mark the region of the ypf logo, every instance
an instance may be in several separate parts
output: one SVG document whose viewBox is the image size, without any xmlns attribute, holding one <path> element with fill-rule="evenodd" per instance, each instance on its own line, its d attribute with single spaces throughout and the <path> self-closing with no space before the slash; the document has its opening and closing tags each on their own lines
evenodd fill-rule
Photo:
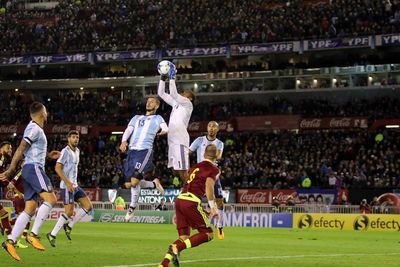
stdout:
<svg viewBox="0 0 400 267">
<path fill-rule="evenodd" d="M 359 217 L 358 215 L 354 221 L 354 222 L 353 226 L 354 230 L 358 230 L 363 231 L 367 230 L 367 229 L 369 225 L 369 218 L 365 215 L 360 215 Z"/>
<path fill-rule="evenodd" d="M 306 215 L 301 216 L 298 222 L 298 228 L 302 229 L 305 228 L 310 228 L 312 226 L 313 220 L 312 216 L 308 214 L 304 214 Z"/>
</svg>

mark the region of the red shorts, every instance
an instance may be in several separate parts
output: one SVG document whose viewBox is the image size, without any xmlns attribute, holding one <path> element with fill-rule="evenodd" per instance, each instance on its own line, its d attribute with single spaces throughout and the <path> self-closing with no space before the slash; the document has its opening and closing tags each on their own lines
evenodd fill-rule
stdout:
<svg viewBox="0 0 400 267">
<path fill-rule="evenodd" d="M 23 198 L 24 197 L 16 196 L 15 196 L 13 200 L 13 203 L 16 214 L 20 214 L 23 210 L 24 212 L 25 206 L 25 202 Z"/>
<path fill-rule="evenodd" d="M 212 233 L 213 231 L 210 224 L 208 217 L 201 205 L 196 202 L 185 200 L 177 198 L 175 204 L 176 216 L 177 228 L 179 235 L 190 235 L 190 228 L 197 230 L 200 232 L 208 232 Z"/>
</svg>

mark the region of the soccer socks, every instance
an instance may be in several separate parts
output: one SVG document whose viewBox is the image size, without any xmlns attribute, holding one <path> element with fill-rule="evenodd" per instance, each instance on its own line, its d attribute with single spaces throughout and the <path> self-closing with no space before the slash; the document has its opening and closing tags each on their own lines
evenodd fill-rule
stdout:
<svg viewBox="0 0 400 267">
<path fill-rule="evenodd" d="M 12 240 L 15 244 L 16 241 L 23 232 L 26 226 L 29 222 L 31 218 L 31 216 L 27 213 L 24 210 L 18 217 L 13 228 L 11 233 L 8 237 L 8 239 Z"/>
<path fill-rule="evenodd" d="M 139 196 L 140 194 L 140 190 L 141 186 L 139 185 L 135 185 L 137 186 L 131 187 L 131 199 L 130 208 L 135 209 L 137 205 Z"/>
<path fill-rule="evenodd" d="M 178 252 L 181 252 L 182 250 L 198 246 L 211 240 L 208 235 L 204 232 L 199 232 L 201 233 L 196 234 L 185 240 L 179 239 L 178 239 L 172 244 L 175 244 L 177 249 L 178 249 Z M 173 257 L 170 253 L 167 253 L 161 263 L 162 266 L 168 266 L 171 261 L 172 261 Z"/>
<path fill-rule="evenodd" d="M 149 188 L 153 189 L 157 187 L 156 186 L 154 182 L 152 181 L 140 180 L 139 184 L 141 188 L 147 189 L 151 189 Z"/>
<path fill-rule="evenodd" d="M 69 223 L 69 227 L 73 228 L 75 224 L 79 221 L 87 214 L 89 214 L 90 211 L 85 210 L 84 208 L 80 207 L 78 211 L 71 222 Z"/>
<path fill-rule="evenodd" d="M 10 235 L 12 229 L 9 219 L 9 213 L 7 212 L 2 216 L 0 218 L 2 227 L 7 235 Z"/>
<path fill-rule="evenodd" d="M 55 237 L 56 237 L 56 236 L 61 228 L 62 228 L 64 224 L 68 222 L 69 219 L 65 213 L 63 213 L 59 218 L 56 224 L 51 233 L 52 236 Z"/>
<path fill-rule="evenodd" d="M 200 232 L 183 241 L 184 240 L 179 239 L 174 242 L 174 245 L 175 243 L 177 247 L 179 252 L 185 249 L 186 249 L 198 246 L 203 243 L 210 241 L 209 236 L 204 232 Z"/>
<path fill-rule="evenodd" d="M 223 226 L 223 218 L 224 212 L 223 208 L 221 209 L 217 209 L 218 213 L 217 228 L 222 228 Z"/>
<path fill-rule="evenodd" d="M 51 204 L 47 202 L 43 202 L 41 206 L 39 208 L 37 213 L 36 218 L 34 222 L 31 233 L 32 233 L 35 235 L 37 235 L 38 234 L 41 227 L 46 219 L 52 208 L 52 206 Z M 24 224 L 24 228 L 25 226 L 27 224 Z"/>
</svg>

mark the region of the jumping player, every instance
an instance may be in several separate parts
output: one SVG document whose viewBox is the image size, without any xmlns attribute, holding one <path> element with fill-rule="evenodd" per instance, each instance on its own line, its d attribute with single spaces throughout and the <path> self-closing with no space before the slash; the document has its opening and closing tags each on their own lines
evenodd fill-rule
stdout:
<svg viewBox="0 0 400 267">
<path fill-rule="evenodd" d="M 38 201 L 40 197 L 43 201 L 37 212 L 35 221 L 31 231 L 26 240 L 35 248 L 39 250 L 45 250 L 45 248 L 40 242 L 38 237 L 39 231 L 51 210 L 56 203 L 56 198 L 49 178 L 44 171 L 46 156 L 52 159 L 58 159 L 60 152 L 56 151 L 47 152 L 47 139 L 43 129 L 44 126 L 47 121 L 47 112 L 45 106 L 41 103 L 37 102 L 33 102 L 30 107 L 30 112 L 31 120 L 24 132 L 23 138 L 11 161 L 9 168 L 4 172 L 0 174 L 0 180 L 4 181 L 16 171 L 17 167 L 23 156 L 25 156 L 25 162 L 22 171 L 22 175 L 24 178 L 24 189 L 25 209 L 18 217 L 10 235 L 8 235 L 8 240 L 2 243 L 2 247 L 8 252 L 13 259 L 18 261 L 21 259 L 16 252 L 14 245 L 17 239 L 21 234 L 35 212 L 38 206 Z"/>
<path fill-rule="evenodd" d="M 176 67 L 171 63 L 169 75 L 162 75 L 158 87 L 158 95 L 168 104 L 172 107 L 172 109 L 169 121 L 168 148 L 168 167 L 173 168 L 174 174 L 179 176 L 184 183 L 188 179 L 189 159 L 189 143 L 190 141 L 187 129 L 193 109 L 192 101 L 194 101 L 195 95 L 191 90 L 185 90 L 180 94 L 178 94 L 175 82 L 176 74 Z M 166 78 L 169 78 L 169 95 L 165 91 Z"/>
<path fill-rule="evenodd" d="M 211 211 L 210 212 L 210 217 L 218 217 L 218 213 L 215 201 L 214 190 L 215 181 L 219 174 L 219 170 L 215 163 L 217 156 L 217 149 L 215 145 L 209 145 L 205 148 L 204 159 L 203 161 L 193 166 L 190 170 L 190 176 L 183 188 L 182 193 L 178 196 L 175 204 L 177 227 L 179 238 L 174 243 L 169 246 L 168 251 L 159 267 L 167 267 L 171 260 L 175 266 L 179 266 L 179 255 L 182 250 L 198 246 L 203 243 L 210 242 L 213 238 L 213 231 L 211 227 L 210 222 L 205 212 L 201 206 L 201 198 L 206 194 Z M 200 231 L 190 237 L 190 228 Z"/>
<path fill-rule="evenodd" d="M 154 165 L 152 161 L 153 155 L 153 146 L 154 140 L 157 135 L 164 135 L 168 133 L 168 127 L 164 120 L 160 115 L 156 115 L 156 112 L 161 102 L 155 97 L 148 97 L 146 104 L 146 115 L 137 115 L 132 118 L 123 134 L 120 150 L 125 153 L 129 144 L 128 156 L 124 166 L 124 172 L 126 179 L 125 187 L 131 189 L 131 202 L 129 208 L 125 217 L 125 221 L 129 221 L 132 217 L 137 204 L 141 188 L 157 188 L 162 195 L 164 194 L 164 190 L 158 178 L 154 179 L 152 182 L 144 180 L 145 176 L 151 176 L 154 169 Z"/>
<path fill-rule="evenodd" d="M 204 155 L 205 149 L 207 145 L 214 144 L 217 148 L 217 160 L 221 160 L 224 147 L 223 142 L 216 138 L 219 128 L 219 124 L 215 121 L 210 121 L 207 126 L 207 135 L 198 137 L 190 146 L 190 152 L 197 152 L 197 163 L 198 163 L 204 160 Z M 220 179 L 217 179 L 215 183 L 214 192 L 218 209 L 218 213 L 217 228 L 218 228 L 217 235 L 220 240 L 224 240 L 223 222 L 223 209 L 224 211 L 223 204 L 224 202 L 222 192 L 222 187 Z"/>
<path fill-rule="evenodd" d="M 65 213 L 61 215 L 52 231 L 46 235 L 52 247 L 56 247 L 56 236 L 60 229 L 63 227 L 68 239 L 71 240 L 71 231 L 75 224 L 83 218 L 86 214 L 90 215 L 93 207 L 91 202 L 82 188 L 78 186 L 78 182 L 77 180 L 80 151 L 78 147 L 79 139 L 79 131 L 73 130 L 68 133 L 68 145 L 61 151 L 61 155 L 57 161 L 55 168 L 56 172 L 61 179 L 60 187 L 65 211 Z M 75 216 L 72 218 L 74 211 L 74 202 L 79 203 L 80 207 Z"/>
</svg>

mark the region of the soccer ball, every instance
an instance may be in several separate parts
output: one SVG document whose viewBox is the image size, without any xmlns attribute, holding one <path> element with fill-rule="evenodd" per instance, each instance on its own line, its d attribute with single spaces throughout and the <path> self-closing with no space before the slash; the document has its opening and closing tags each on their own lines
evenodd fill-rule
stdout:
<svg viewBox="0 0 400 267">
<path fill-rule="evenodd" d="M 169 73 L 171 64 L 173 64 L 170 61 L 164 60 L 160 62 L 159 61 L 159 65 L 158 63 L 157 69 L 160 75 L 167 75 Z"/>
</svg>

